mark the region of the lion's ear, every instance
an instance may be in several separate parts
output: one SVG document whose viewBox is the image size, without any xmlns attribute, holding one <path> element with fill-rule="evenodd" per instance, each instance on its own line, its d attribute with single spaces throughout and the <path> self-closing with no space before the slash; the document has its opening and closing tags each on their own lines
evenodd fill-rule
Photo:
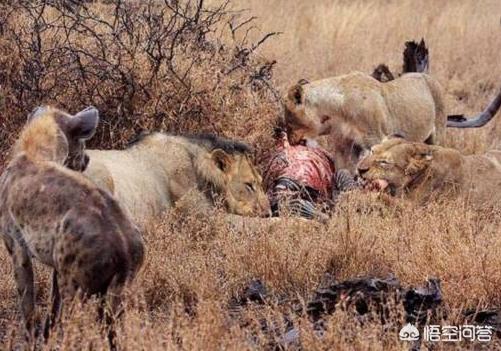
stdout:
<svg viewBox="0 0 501 351">
<path fill-rule="evenodd" d="M 289 89 L 288 95 L 288 99 L 298 105 L 302 104 L 303 100 L 303 97 L 304 93 L 303 88 L 301 84 L 297 84 L 295 85 Z"/>
<path fill-rule="evenodd" d="M 382 142 L 385 142 L 393 139 L 402 140 L 406 140 L 406 137 L 404 133 L 402 132 L 397 132 L 390 135 L 382 137 Z"/>
<path fill-rule="evenodd" d="M 414 175 L 428 168 L 428 167 L 433 159 L 433 155 L 431 150 L 425 146 L 421 147 L 421 146 L 416 149 L 414 154 L 410 157 L 409 163 L 405 171 L 406 175 Z"/>
<path fill-rule="evenodd" d="M 214 163 L 217 167 L 217 168 L 226 173 L 230 168 L 232 161 L 231 157 L 225 151 L 221 149 L 216 149 L 211 152 L 211 158 Z"/>
<path fill-rule="evenodd" d="M 394 133 L 389 137 L 391 138 L 398 139 L 402 139 L 406 140 L 407 138 L 406 139 L 406 134 L 403 132 L 399 131 L 399 132 Z"/>
</svg>

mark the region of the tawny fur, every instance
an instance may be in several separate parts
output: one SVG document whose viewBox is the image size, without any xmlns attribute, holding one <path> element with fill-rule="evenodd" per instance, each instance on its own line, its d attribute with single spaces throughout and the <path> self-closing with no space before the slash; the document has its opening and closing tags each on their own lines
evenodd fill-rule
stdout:
<svg viewBox="0 0 501 351">
<path fill-rule="evenodd" d="M 381 183 L 381 179 L 388 184 L 388 188 L 394 195 L 402 196 L 421 203 L 435 197 L 441 197 L 452 198 L 462 196 L 478 207 L 500 207 L 501 200 L 501 150 L 491 150 L 482 155 L 463 155 L 457 150 L 434 145 L 411 142 L 398 138 L 391 138 L 373 147 L 372 154 L 362 159 L 357 167 L 362 178 L 373 183 Z"/>
<path fill-rule="evenodd" d="M 383 83 L 364 73 L 355 72 L 349 74 L 293 86 L 285 99 L 285 121 L 291 142 L 298 142 L 302 139 L 315 138 L 326 134 L 329 148 L 333 152 L 338 168 L 347 168 L 353 171 L 363 151 L 380 142 L 385 137 L 396 133 L 404 135 L 411 141 L 426 142 L 431 144 L 440 143 L 443 138 L 446 122 L 441 88 L 438 82 L 426 74 L 420 73 L 410 73 L 388 82 Z"/>
<path fill-rule="evenodd" d="M 262 180 L 246 150 L 230 150 L 233 142 L 211 137 L 194 137 L 176 136 L 159 133 L 155 133 L 145 137 L 125 150 L 87 150 L 90 162 L 85 174 L 97 184 L 114 194 L 123 206 L 127 208 L 136 222 L 144 223 L 159 215 L 167 209 L 182 204 L 187 208 L 197 208 L 202 211 L 214 207 L 216 197 L 221 198 L 228 212 L 234 214 L 250 216 L 267 215 L 270 211 L 269 202 L 262 188 Z M 225 151 L 218 147 L 217 143 L 223 141 L 230 149 Z"/>
<path fill-rule="evenodd" d="M 34 285 L 31 259 L 35 258 L 54 269 L 51 325 L 58 317 L 61 310 L 61 299 L 72 299 L 79 290 L 85 295 L 112 293 L 118 294 L 125 283 L 134 277 L 143 260 L 144 248 L 140 232 L 109 193 L 99 188 L 81 174 L 63 166 L 69 154 L 74 153 L 73 147 L 80 147 L 82 138 L 88 138 L 94 131 L 83 131 L 81 123 L 75 117 L 54 109 L 47 109 L 44 114 L 30 121 L 22 132 L 13 150 L 11 159 L 0 179 L 0 233 L 13 260 L 15 277 L 21 302 L 21 308 L 28 330 L 32 330 L 34 319 Z M 93 128 L 97 125 L 95 120 Z"/>
</svg>

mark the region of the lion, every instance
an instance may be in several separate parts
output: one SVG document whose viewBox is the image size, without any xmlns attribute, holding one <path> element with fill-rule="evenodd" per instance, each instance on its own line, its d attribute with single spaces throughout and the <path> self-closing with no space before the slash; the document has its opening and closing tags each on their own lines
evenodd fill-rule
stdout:
<svg viewBox="0 0 501 351">
<path fill-rule="evenodd" d="M 263 189 L 262 178 L 253 163 L 251 156 L 252 151 L 250 147 L 243 143 L 210 135 L 178 136 L 157 132 L 142 136 L 125 150 L 85 150 L 90 160 L 87 168 L 84 174 L 100 186 L 115 195 L 137 223 L 143 223 L 159 215 L 165 210 L 173 207 L 194 208 L 206 213 L 208 209 L 214 208 L 220 200 L 228 213 L 244 216 L 269 216 L 271 211 L 269 201 Z"/>
<path fill-rule="evenodd" d="M 444 104 L 443 91 L 439 83 L 426 73 L 407 73 L 389 82 L 380 82 L 370 75 L 358 72 L 348 74 L 316 81 L 310 83 L 303 80 L 289 89 L 288 93 L 284 100 L 285 108 L 285 125 L 291 142 L 296 143 L 326 135 L 329 148 L 333 152 L 337 168 L 346 168 L 354 172 L 358 161 L 372 146 L 381 142 L 383 138 L 396 133 L 403 135 L 410 141 L 432 144 L 442 144 L 446 127 L 467 128 L 481 127 L 493 118 L 501 105 L 501 90 L 484 112 L 473 118 L 467 119 L 462 116 L 446 116 Z"/>
<path fill-rule="evenodd" d="M 501 150 L 491 150 L 481 155 L 463 155 L 455 149 L 404 140 L 399 137 L 390 137 L 378 145 L 372 147 L 370 154 L 363 158 L 357 166 L 357 173 L 369 187 L 373 187 L 394 196 L 406 198 L 419 203 L 423 203 L 437 197 L 455 198 L 464 195 L 474 204 L 481 206 L 501 204 L 501 192 L 495 190 L 501 187 Z"/>
</svg>

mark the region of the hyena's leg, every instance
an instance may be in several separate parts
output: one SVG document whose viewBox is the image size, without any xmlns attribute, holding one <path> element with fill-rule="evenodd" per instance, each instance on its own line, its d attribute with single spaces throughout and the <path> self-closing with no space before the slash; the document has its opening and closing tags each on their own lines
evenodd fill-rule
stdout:
<svg viewBox="0 0 501 351">
<path fill-rule="evenodd" d="M 27 249 L 13 239 L 9 239 L 5 241 L 13 261 L 15 279 L 20 300 L 20 305 L 29 339 L 33 337 L 32 333 L 34 324 L 34 306 L 35 302 L 34 291 L 34 277 L 31 259 L 27 250 Z"/>
<path fill-rule="evenodd" d="M 117 349 L 116 333 L 115 328 L 116 320 L 120 317 L 123 312 L 122 299 L 122 295 L 124 286 L 127 280 L 127 276 L 126 272 L 120 272 L 115 275 L 112 280 L 109 286 L 106 294 L 106 298 L 103 302 L 107 301 L 107 307 L 105 304 L 104 313 L 105 321 L 109 329 L 108 332 L 108 339 L 111 351 Z"/>
<path fill-rule="evenodd" d="M 81 291 L 80 290 L 73 280 L 71 275 L 67 274 L 63 271 L 58 277 L 58 284 L 60 296 L 60 303 L 56 317 L 59 321 L 62 318 L 63 310 L 70 308 L 82 297 Z"/>
<path fill-rule="evenodd" d="M 52 329 L 59 320 L 60 316 L 61 308 L 61 297 L 58 282 L 57 272 L 54 268 L 52 276 L 51 299 L 51 310 L 48 314 L 46 318 L 44 329 L 44 338 L 48 339 L 50 333 L 50 329 Z"/>
</svg>

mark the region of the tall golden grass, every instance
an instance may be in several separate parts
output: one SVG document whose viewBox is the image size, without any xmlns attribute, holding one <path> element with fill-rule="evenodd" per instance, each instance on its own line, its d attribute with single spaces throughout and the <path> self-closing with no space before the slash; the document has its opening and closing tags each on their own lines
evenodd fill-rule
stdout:
<svg viewBox="0 0 501 351">
<path fill-rule="evenodd" d="M 377 64 L 386 63 L 395 72 L 401 72 L 404 41 L 425 39 L 430 49 L 430 72 L 442 85 L 446 92 L 447 111 L 451 114 L 462 113 L 472 114 L 481 110 L 501 85 L 501 61 L 498 56 L 501 45 L 501 3 L 495 0 L 475 1 L 462 0 L 458 1 L 428 0 L 417 2 L 409 0 L 393 1 L 369 1 L 365 0 L 343 1 L 317 1 L 313 2 L 278 0 L 269 1 L 251 0 L 238 0 L 232 2 L 235 8 L 249 8 L 245 15 L 258 17 L 255 35 L 259 37 L 259 30 L 284 32 L 278 39 L 267 43 L 261 53 L 278 61 L 276 75 L 278 86 L 283 90 L 303 78 L 310 80 L 357 71 L 370 73 Z M 495 134 L 488 133 L 494 125 L 480 131 L 468 132 L 449 131 L 448 144 L 471 153 L 489 146 Z"/>
<path fill-rule="evenodd" d="M 283 313 L 289 313 L 299 332 L 304 350 L 407 350 L 408 345 L 398 340 L 398 329 L 384 329 L 374 320 L 361 325 L 347 312 L 339 311 L 327 319 L 327 330 L 322 338 L 318 338 L 306 316 L 292 312 L 292 301 L 307 301 L 327 272 L 339 280 L 360 276 L 394 274 L 406 285 L 419 285 L 429 277 L 441 278 L 447 317 L 443 324 L 460 324 L 462 309 L 501 306 L 501 247 L 500 212 L 479 213 L 464 202 L 432 203 L 420 208 L 401 201 L 391 208 L 364 194 L 354 194 L 345 198 L 326 226 L 285 220 L 258 227 L 237 230 L 225 222 L 222 214 L 207 217 L 181 216 L 173 209 L 149 227 L 145 234 L 148 249 L 144 269 L 127 294 L 125 314 L 118 328 L 118 342 L 123 350 L 244 350 L 270 348 L 285 329 Z M 483 107 L 501 84 L 501 3 L 495 0 L 421 1 L 372 1 L 318 0 L 314 2 L 279 0 L 233 0 L 234 9 L 248 8 L 240 16 L 257 16 L 257 29 L 249 34 L 259 39 L 265 31 L 282 31 L 282 35 L 266 43 L 258 53 L 268 59 L 277 59 L 274 82 L 281 92 L 301 78 L 315 79 L 356 70 L 370 73 L 377 64 L 386 62 L 394 72 L 400 70 L 403 42 L 424 37 L 430 49 L 431 71 L 445 88 L 449 113 L 474 113 Z M 96 320 L 95 304 L 91 302 L 81 306 L 77 304 L 64 314 L 62 323 L 46 344 L 38 343 L 40 350 L 102 350 L 108 347 L 103 328 Z M 232 126 L 231 116 L 226 111 L 215 115 L 220 125 L 227 126 L 227 135 L 242 137 L 260 149 L 269 144 L 273 122 L 280 112 L 267 105 L 259 110 L 259 96 L 247 92 L 246 105 L 225 95 L 221 105 L 236 113 L 243 108 L 246 117 L 236 119 L 241 125 Z M 23 348 L 13 271 L 6 250 L 0 250 L 0 349 Z M 481 130 L 449 131 L 447 143 L 468 153 L 481 152 L 497 139 L 496 123 Z M 263 307 L 252 306 L 240 312 L 230 312 L 228 305 L 251 279 L 261 279 L 269 289 L 272 300 Z M 37 266 L 37 304 L 40 315 L 47 309 L 50 276 L 45 268 Z M 434 350 L 473 349 L 479 345 L 439 343 Z M 275 332 L 261 331 L 262 320 L 275 325 Z M 404 325 L 403 315 L 394 315 L 395 325 Z M 501 349 L 499 341 L 492 341 L 486 349 Z M 193 124 L 193 132 L 201 126 Z"/>
</svg>

